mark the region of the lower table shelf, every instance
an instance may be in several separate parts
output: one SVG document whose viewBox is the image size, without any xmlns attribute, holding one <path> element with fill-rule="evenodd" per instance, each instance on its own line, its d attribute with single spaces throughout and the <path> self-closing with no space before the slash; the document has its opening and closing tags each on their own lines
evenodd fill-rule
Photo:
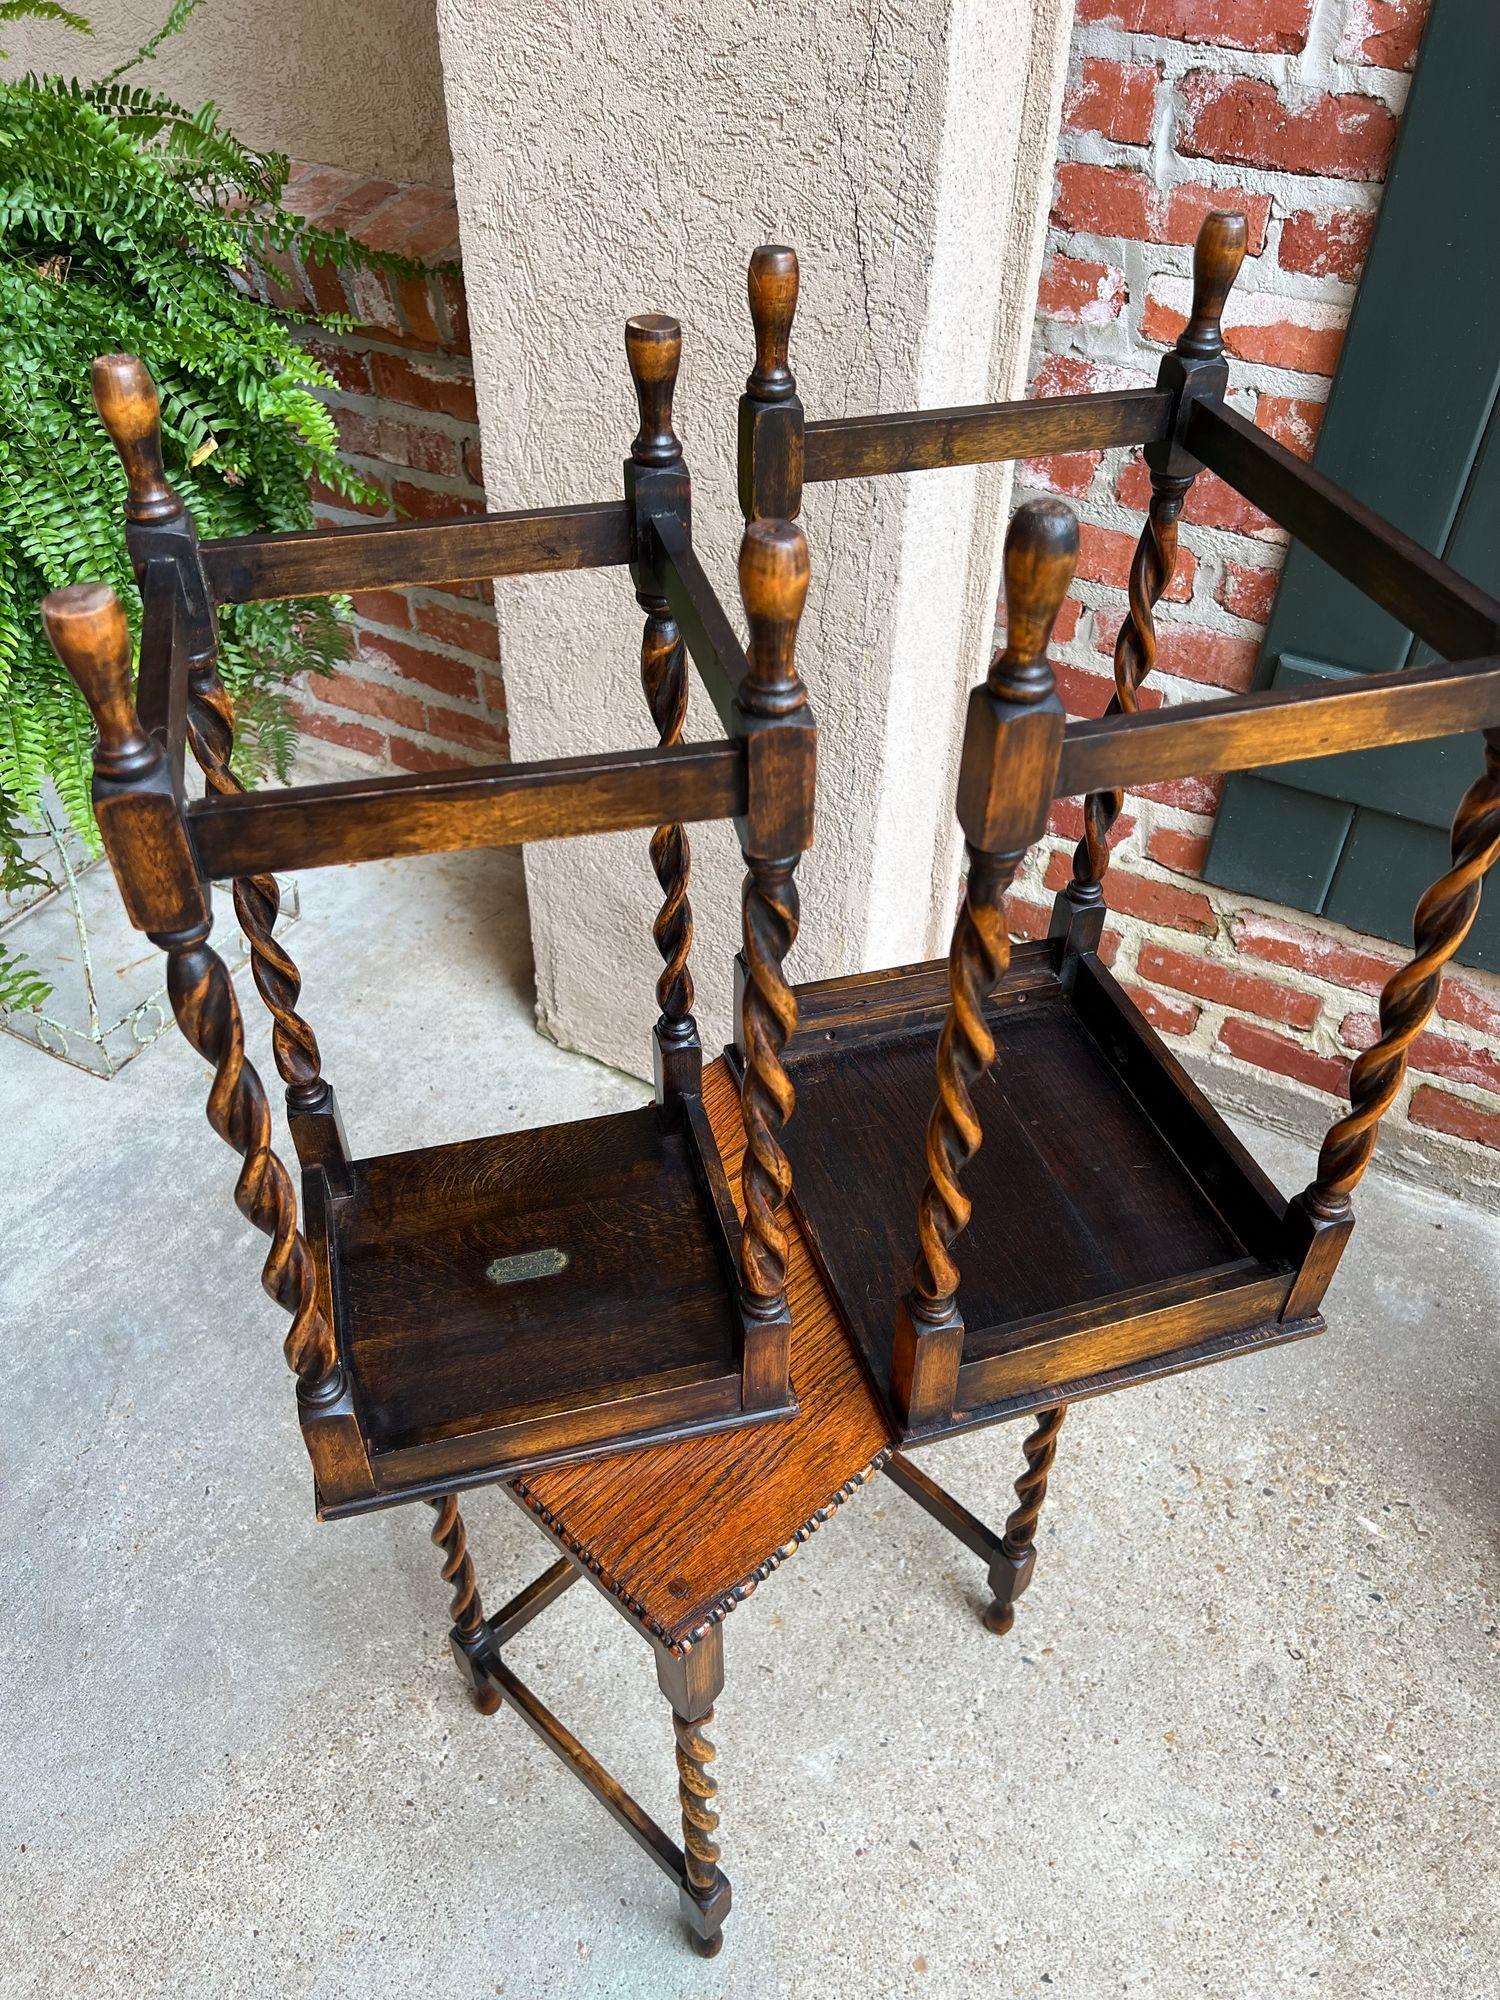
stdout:
<svg viewBox="0 0 1500 2000">
<path fill-rule="evenodd" d="M 650 1106 L 614 1115 L 355 1162 L 350 1195 L 330 1199 L 319 1176 L 309 1176 L 305 1193 L 309 1233 L 376 1490 L 366 1505 L 635 1442 L 743 1422 L 737 1268 L 739 1222 L 700 1100 L 666 1111 Z"/>
<path fill-rule="evenodd" d="M 998 1060 L 973 1094 L 984 1143 L 963 1174 L 974 1216 L 956 1246 L 965 1337 L 955 1420 L 939 1429 L 964 1428 L 1322 1330 L 1321 1317 L 1282 1320 L 1300 1254 L 1287 1223 L 1287 1204 L 1094 956 L 1064 957 L 1059 941 L 1020 945 L 988 1009 Z M 891 1414 L 892 1346 L 898 1304 L 911 1285 L 918 1201 L 925 1179 L 924 1134 L 935 1096 L 935 1056 L 948 998 L 945 963 L 816 983 L 799 989 L 800 1026 L 786 1056 L 798 1103 L 786 1135 L 798 1216 Z"/>
</svg>

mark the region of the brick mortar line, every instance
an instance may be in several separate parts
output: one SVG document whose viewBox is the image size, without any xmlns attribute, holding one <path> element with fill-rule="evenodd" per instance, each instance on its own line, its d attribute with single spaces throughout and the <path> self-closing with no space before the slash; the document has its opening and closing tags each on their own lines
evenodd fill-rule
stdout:
<svg viewBox="0 0 1500 2000">
<path fill-rule="evenodd" d="M 439 411 L 429 410 L 420 405 L 402 402 L 393 398 L 336 387 L 330 390 L 320 387 L 314 393 L 335 416 L 340 409 L 348 408 L 349 414 L 377 422 L 383 419 L 401 422 L 417 421 L 422 429 L 435 431 L 459 444 L 478 442 L 480 434 L 479 424 Z"/>
<path fill-rule="evenodd" d="M 1351 62 L 1316 47 L 1315 32 L 1300 51 L 1253 50 L 1210 39 L 1194 40 L 1152 31 L 1126 29 L 1103 22 L 1079 22 L 1074 25 L 1071 53 L 1075 59 L 1105 60 L 1158 68 L 1169 88 L 1187 74 L 1207 70 L 1232 82 L 1243 79 L 1270 83 L 1292 108 L 1324 96 L 1367 96 L 1400 115 L 1411 87 L 1411 72 L 1382 65 Z M 1236 0 L 1248 15 L 1255 0 Z M 1069 88 L 1074 76 L 1070 65 Z"/>
</svg>

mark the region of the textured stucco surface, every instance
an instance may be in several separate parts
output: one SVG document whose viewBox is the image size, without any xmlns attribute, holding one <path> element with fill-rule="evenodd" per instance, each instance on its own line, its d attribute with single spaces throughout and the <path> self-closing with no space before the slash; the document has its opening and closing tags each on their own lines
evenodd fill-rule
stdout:
<svg viewBox="0 0 1500 2000">
<path fill-rule="evenodd" d="M 494 0 L 440 0 L 438 10 L 491 504 L 544 505 L 613 495 L 635 424 L 620 330 L 627 315 L 650 307 L 677 313 L 686 333 L 677 419 L 696 478 L 695 529 L 710 575 L 735 612 L 734 408 L 750 358 L 743 269 L 755 243 L 780 239 L 798 248 L 804 274 L 793 361 L 813 416 L 969 401 L 1009 393 L 1024 358 L 1072 0 L 931 0 L 839 10 L 806 0 L 750 11 L 715 0 L 685 10 L 658 0 L 498 8 Z M 803 875 L 804 935 L 793 964 L 800 977 L 929 954 L 944 935 L 957 869 L 950 780 L 964 693 L 981 671 L 990 633 L 1004 475 L 961 472 L 809 492 L 805 509 L 814 573 L 801 658 L 822 726 L 819 844 Z M 655 887 L 638 837 L 534 848 L 529 855 L 541 1019 L 553 1035 L 638 1071 L 646 1064 Z M 639 616 L 621 573 L 506 583 L 498 594 L 514 754 L 523 759 L 641 743 L 651 735 L 638 680 Z M 740 867 L 729 828 L 695 834 L 700 1016 L 709 1046 L 726 1034 Z M 689 735 L 718 733 L 706 701 L 695 700 Z"/>
<path fill-rule="evenodd" d="M 251 145 L 400 182 L 452 183 L 433 0 L 208 0 L 180 33 L 166 42 L 153 62 L 132 73 L 132 81 L 167 93 L 192 106 L 208 98 L 219 106 L 230 129 Z M 169 10 L 169 0 L 81 0 L 77 9 L 92 19 L 95 33 L 87 39 L 52 24 L 24 21 L 6 26 L 0 43 L 12 56 L 7 75 L 35 68 L 90 78 L 109 72 L 159 29 Z"/>
<path fill-rule="evenodd" d="M 13 2000 L 825 2000 L 1494 2000 L 1499 1955 L 1495 1543 L 1500 1521 L 1500 1224 L 1370 1174 L 1323 1339 L 1079 1406 L 1065 1424 L 1034 1583 L 1006 1640 L 980 1628 L 981 1566 L 880 1478 L 730 1617 L 717 1726 L 724 1862 L 736 1895 L 721 1957 L 704 1965 L 685 1946 L 669 1885 L 512 1715 L 476 1716 L 447 1657 L 445 1603 L 425 1507 L 319 1527 L 279 1346 L 286 1322 L 256 1286 L 263 1242 L 232 1208 L 233 1159 L 202 1117 L 207 1069 L 174 1033 L 106 1086 L 0 1039 L 0 1326 L 0 1994 Z M 524 912 L 514 857 L 480 854 L 306 875 L 291 943 L 357 1149 L 376 1151 L 619 1108 L 640 1089 L 532 1032 Z M 645 1645 L 583 1584 L 516 1641 L 513 1664 L 664 1823 L 676 1815 L 671 1730 Z M 517 1508 L 490 1492 L 467 1503 L 480 1577 L 493 1608 L 547 1566 L 553 1548 Z M 927 1452 L 928 1468 L 978 1513 L 1000 1519 L 1020 1460 L 1013 1426 Z M 1282 1188 L 1307 1179 L 1307 1149 L 1245 1131 Z M 243 980 L 252 1055 L 266 1063 L 265 1018 Z"/>
</svg>

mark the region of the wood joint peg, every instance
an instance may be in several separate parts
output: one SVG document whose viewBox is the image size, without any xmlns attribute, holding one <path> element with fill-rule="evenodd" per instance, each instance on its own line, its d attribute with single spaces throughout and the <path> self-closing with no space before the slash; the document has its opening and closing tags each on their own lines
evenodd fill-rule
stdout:
<svg viewBox="0 0 1500 2000">
<path fill-rule="evenodd" d="M 79 584 L 52 592 L 42 601 L 41 614 L 48 640 L 89 706 L 97 733 L 94 766 L 93 802 L 104 842 L 132 925 L 153 937 L 180 939 L 191 933 L 206 937 L 212 920 L 207 886 L 201 878 L 165 755 L 140 722 L 131 695 L 131 638 L 125 614 L 113 590 L 103 584 Z"/>
</svg>

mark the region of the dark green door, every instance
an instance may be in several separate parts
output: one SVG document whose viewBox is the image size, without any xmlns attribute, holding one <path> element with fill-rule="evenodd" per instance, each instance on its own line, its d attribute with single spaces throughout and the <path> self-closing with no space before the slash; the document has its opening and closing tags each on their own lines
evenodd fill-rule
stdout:
<svg viewBox="0 0 1500 2000">
<path fill-rule="evenodd" d="M 1317 467 L 1488 590 L 1500 594 L 1500 260 L 1496 254 L 1495 190 L 1500 187 L 1500 9 L 1494 0 L 1435 0 L 1376 231 L 1315 455 Z M 1359 931 L 1406 942 L 1419 894 L 1449 865 L 1448 830 L 1458 799 L 1482 766 L 1478 735 L 1325 759 L 1231 778 L 1215 827 L 1205 873 L 1210 881 L 1329 917 Z M 1291 686 L 1397 669 L 1432 658 L 1411 635 L 1303 548 L 1291 549 L 1257 668 L 1257 686 Z M 1473 965 L 1500 966 L 1500 894 L 1490 898 L 1459 958 Z"/>
</svg>

